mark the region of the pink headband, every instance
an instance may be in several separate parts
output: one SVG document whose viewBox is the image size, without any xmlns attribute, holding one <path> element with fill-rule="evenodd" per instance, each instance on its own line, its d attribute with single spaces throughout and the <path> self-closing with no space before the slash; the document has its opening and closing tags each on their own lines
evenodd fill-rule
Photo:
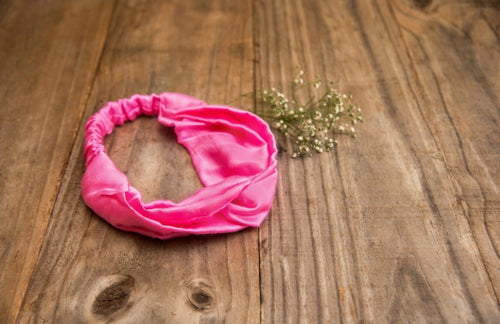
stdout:
<svg viewBox="0 0 500 324">
<path fill-rule="evenodd" d="M 229 107 L 208 105 L 201 100 L 178 93 L 164 93 L 150 96 L 135 95 L 130 98 L 108 103 L 87 121 L 84 153 L 86 164 L 86 170 L 82 180 L 82 193 L 85 203 L 100 216 L 119 229 L 135 232 L 155 238 L 166 239 L 193 234 L 211 234 L 237 231 L 249 226 L 258 227 L 268 213 L 272 203 L 277 180 L 277 152 L 274 138 L 267 124 L 258 117 L 248 112 Z M 141 202 L 141 192 L 129 185 L 127 177 L 114 164 L 105 152 L 103 137 L 111 133 L 115 125 L 120 125 L 141 115 L 158 115 L 158 121 L 166 126 L 175 128 L 178 142 L 185 146 L 189 152 L 194 166 L 204 187 L 178 204 L 168 200 L 159 200 L 148 203 Z"/>
</svg>

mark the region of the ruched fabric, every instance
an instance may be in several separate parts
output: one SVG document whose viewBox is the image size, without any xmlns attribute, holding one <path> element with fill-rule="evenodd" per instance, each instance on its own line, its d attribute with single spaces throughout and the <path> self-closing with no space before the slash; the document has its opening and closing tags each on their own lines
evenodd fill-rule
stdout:
<svg viewBox="0 0 500 324">
<path fill-rule="evenodd" d="M 193 234 L 210 234 L 232 232 L 248 227 L 258 227 L 267 215 L 271 207 L 277 182 L 277 152 L 274 138 L 267 124 L 254 114 L 234 108 L 223 106 L 209 105 L 198 99 L 178 93 L 165 93 L 151 96 L 138 95 L 108 103 L 87 121 L 84 154 L 86 161 L 86 170 L 82 180 L 82 194 L 84 202 L 97 214 L 115 227 L 156 238 L 165 239 Z M 158 116 L 158 121 L 168 127 L 174 127 L 178 142 L 186 147 L 191 156 L 193 164 L 204 187 L 178 204 L 168 200 L 161 200 L 145 203 L 141 200 L 141 193 L 129 184 L 127 177 L 114 164 L 105 151 L 103 144 L 104 136 L 111 133 L 115 125 L 134 120 L 139 115 Z"/>
</svg>

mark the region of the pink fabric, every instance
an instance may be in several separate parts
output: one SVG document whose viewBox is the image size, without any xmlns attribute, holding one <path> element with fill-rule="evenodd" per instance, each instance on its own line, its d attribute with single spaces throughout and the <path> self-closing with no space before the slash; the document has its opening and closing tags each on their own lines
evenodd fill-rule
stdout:
<svg viewBox="0 0 500 324">
<path fill-rule="evenodd" d="M 148 96 L 136 95 L 130 98 L 108 103 L 87 121 L 84 153 L 86 164 L 86 170 L 82 180 L 82 195 L 86 204 L 100 216 L 119 229 L 135 232 L 155 238 L 166 239 L 193 234 L 211 234 L 237 231 L 249 226 L 258 227 L 268 213 L 273 200 L 277 179 L 277 152 L 274 138 L 267 124 L 258 117 L 248 112 L 229 107 L 208 105 L 202 101 L 182 94 L 172 93 Z M 179 143 L 185 146 L 190 153 L 195 168 L 205 187 L 178 204 L 168 200 L 159 200 L 149 203 L 142 202 L 140 192 L 129 184 L 127 177 L 114 164 L 106 153 L 103 144 L 103 137 L 111 133 L 115 125 L 120 125 L 141 115 L 158 115 L 159 122 L 168 127 L 174 127 Z"/>
</svg>

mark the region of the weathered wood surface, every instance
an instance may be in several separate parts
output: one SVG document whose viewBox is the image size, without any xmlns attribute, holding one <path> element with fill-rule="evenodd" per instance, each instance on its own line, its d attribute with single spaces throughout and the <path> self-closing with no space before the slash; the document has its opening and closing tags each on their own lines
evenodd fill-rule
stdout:
<svg viewBox="0 0 500 324">
<path fill-rule="evenodd" d="M 362 1 L 305 1 L 173 1 L 53 2 L 37 5 L 5 0 L 0 6 L 0 204 L 1 232 L 0 322 L 223 322 L 236 323 L 355 322 L 473 322 L 494 323 L 500 321 L 499 203 L 500 123 L 500 3 L 493 1 Z M 307 68 L 308 75 L 335 80 L 342 90 L 351 91 L 364 112 L 365 123 L 359 128 L 357 140 L 341 139 L 337 151 L 302 160 L 291 160 L 285 151 L 279 158 L 280 177 L 274 207 L 262 227 L 233 234 L 158 241 L 116 230 L 94 215 L 80 199 L 80 182 L 84 168 L 82 152 L 83 126 L 87 118 L 107 101 L 140 93 L 175 91 L 190 94 L 212 103 L 222 103 L 261 86 L 286 88 L 297 63 Z M 175 134 L 147 117 L 119 128 L 105 140 L 109 154 L 148 201 L 166 197 L 177 202 L 201 187 L 186 151 L 175 142 Z M 244 107 L 252 107 L 252 102 L 240 102 Z"/>
<path fill-rule="evenodd" d="M 498 174 L 500 152 L 499 133 L 499 76 L 498 7 L 471 3 L 456 5 L 451 2 L 342 1 L 332 5 L 321 5 L 314 1 L 291 1 L 285 3 L 260 5 L 257 12 L 258 40 L 260 50 L 259 79 L 265 86 L 291 80 L 290 67 L 299 62 L 310 68 L 312 75 L 340 79 L 341 86 L 351 90 L 364 110 L 366 123 L 360 128 L 357 141 L 343 140 L 335 153 L 301 161 L 282 159 L 280 168 L 282 176 L 273 215 L 261 230 L 262 318 L 264 322 L 323 321 L 412 322 L 495 322 L 500 320 L 498 297 L 500 292 L 498 248 L 499 215 Z"/>
<path fill-rule="evenodd" d="M 159 93 L 166 90 L 190 94 L 211 102 L 222 102 L 252 89 L 252 27 L 249 3 L 239 2 L 233 7 L 220 1 L 191 3 L 184 1 L 133 3 L 122 1 L 115 4 L 107 39 L 78 134 L 75 147 L 70 158 L 35 270 L 18 319 L 22 322 L 38 319 L 54 322 L 64 322 L 75 319 L 87 322 L 114 319 L 124 319 L 130 322 L 177 322 L 182 323 L 226 320 L 234 323 L 259 320 L 259 290 L 257 229 L 233 235 L 196 237 L 163 242 L 115 230 L 98 218 L 82 203 L 79 190 L 84 165 L 81 146 L 85 120 L 108 100 L 131 96 L 135 93 Z M 175 136 L 152 119 L 142 118 L 122 128 L 106 143 L 111 156 L 120 168 L 128 174 L 131 182 L 144 192 L 146 201 L 167 196 L 176 201 L 193 193 L 200 185 L 195 171 L 189 164 L 189 156 L 183 148 L 175 144 Z"/>
<path fill-rule="evenodd" d="M 107 27 L 113 6 L 96 1 L 74 2 L 58 1 L 50 4 L 28 1 L 3 1 L 0 6 L 0 221 L 0 319 L 9 322 L 15 318 L 23 299 L 56 197 L 59 183 L 70 153 L 75 141 L 74 137 L 92 85 L 100 55 L 106 38 Z"/>
</svg>

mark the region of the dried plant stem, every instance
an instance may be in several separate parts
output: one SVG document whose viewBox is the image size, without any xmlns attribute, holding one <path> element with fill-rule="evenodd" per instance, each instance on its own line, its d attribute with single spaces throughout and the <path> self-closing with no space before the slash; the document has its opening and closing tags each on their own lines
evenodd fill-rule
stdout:
<svg viewBox="0 0 500 324">
<path fill-rule="evenodd" d="M 350 94 L 343 94 L 333 87 L 333 83 L 324 84 L 318 79 L 305 83 L 303 79 L 304 71 L 298 66 L 294 78 L 291 84 L 291 100 L 282 93 L 274 88 L 244 94 L 239 98 L 255 96 L 265 109 L 263 113 L 258 114 L 268 122 L 272 129 L 281 133 L 291 138 L 293 149 L 292 158 L 310 156 L 314 153 L 320 153 L 330 151 L 337 143 L 337 135 L 348 135 L 355 138 L 355 127 L 357 123 L 362 121 L 361 109 L 352 104 L 352 98 Z M 311 96 L 305 104 L 298 103 L 297 97 L 298 91 L 311 88 L 316 95 Z"/>
</svg>

